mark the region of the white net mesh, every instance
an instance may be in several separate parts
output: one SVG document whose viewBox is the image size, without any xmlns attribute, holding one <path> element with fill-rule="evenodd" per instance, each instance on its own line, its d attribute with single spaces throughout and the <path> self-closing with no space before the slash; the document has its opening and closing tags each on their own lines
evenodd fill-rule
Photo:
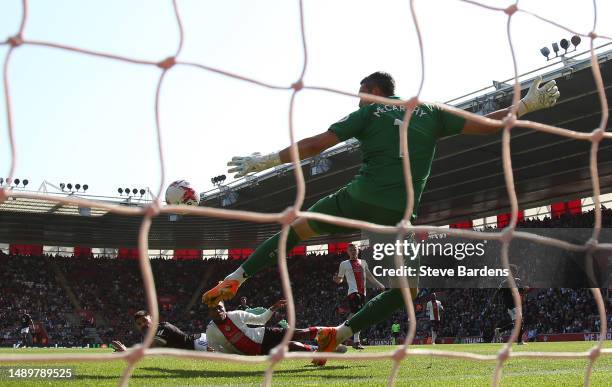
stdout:
<svg viewBox="0 0 612 387">
<path fill-rule="evenodd" d="M 597 38 L 611 39 L 595 32 L 597 9 L 594 1 L 593 31 L 586 33 L 577 32 L 542 17 L 519 8 L 518 2 L 506 8 L 499 8 L 467 0 L 461 1 L 507 15 L 507 35 L 514 66 L 514 93 L 512 114 L 500 121 L 492 120 L 445 105 L 438 105 L 461 116 L 492 126 L 503 125 L 502 152 L 504 173 L 512 210 L 511 222 L 501 233 L 495 234 L 456 229 L 444 230 L 448 235 L 481 239 L 496 239 L 502 242 L 502 260 L 504 268 L 508 269 L 508 247 L 512 238 L 521 238 L 548 245 L 577 251 L 595 247 L 612 251 L 612 244 L 598 242 L 602 222 L 601 215 L 599 176 L 597 166 L 598 146 L 603 139 L 612 139 L 612 133 L 607 133 L 608 107 L 603 83 L 593 42 Z M 140 263 L 148 309 L 151 313 L 153 326 L 157 325 L 159 318 L 156 291 L 148 255 L 148 234 L 153 217 L 163 213 L 196 215 L 257 222 L 276 222 L 282 225 L 278 261 L 284 294 L 287 300 L 287 314 L 290 328 L 281 344 L 266 357 L 249 357 L 173 349 L 149 349 L 156 331 L 149 329 L 141 347 L 122 353 L 91 355 L 64 354 L 58 355 L 0 355 L 0 362 L 40 362 L 53 361 L 72 362 L 113 360 L 122 359 L 128 361 L 119 383 L 126 386 L 137 363 L 145 357 L 167 355 L 185 358 L 219 360 L 244 363 L 269 363 L 263 384 L 268 386 L 272 383 L 273 366 L 284 359 L 305 359 L 320 358 L 354 360 L 393 359 L 394 365 L 388 380 L 389 385 L 394 385 L 402 359 L 408 356 L 432 356 L 479 361 L 498 360 L 492 379 L 492 385 L 497 386 L 500 382 L 504 364 L 510 357 L 574 359 L 588 359 L 584 380 L 584 385 L 589 385 L 594 363 L 599 356 L 612 354 L 612 350 L 602 348 L 607 328 L 604 303 L 599 289 L 591 289 L 599 313 L 601 334 L 598 342 L 588 352 L 512 352 L 512 343 L 517 339 L 522 318 L 518 291 L 513 288 L 513 298 L 518 311 L 515 325 L 512 333 L 497 355 L 481 355 L 472 353 L 410 348 L 416 332 L 415 312 L 405 277 L 402 290 L 409 317 L 409 329 L 405 345 L 396 351 L 344 355 L 323 353 L 287 353 L 287 344 L 296 325 L 294 305 L 285 256 L 285 248 L 289 226 L 294 219 L 301 217 L 380 233 L 397 234 L 399 239 L 409 232 L 439 230 L 430 226 L 412 226 L 408 221 L 413 210 L 414 198 L 408 153 L 407 129 L 414 107 L 421 102 L 419 98 L 424 81 L 423 45 L 417 16 L 414 11 L 414 1 L 410 1 L 410 7 L 419 42 L 421 61 L 421 82 L 415 95 L 407 101 L 387 99 L 370 95 L 357 95 L 371 101 L 404 106 L 408 109 L 402 126 L 400 141 L 408 201 L 403 221 L 394 227 L 320 214 L 301 211 L 305 195 L 305 181 L 300 166 L 294 134 L 293 119 L 295 96 L 302 90 L 307 89 L 358 97 L 352 93 L 321 87 L 309 87 L 302 82 L 308 65 L 308 51 L 304 33 L 303 3 L 299 1 L 301 35 L 304 58 L 302 69 L 297 81 L 288 86 L 273 85 L 204 65 L 175 60 L 182 51 L 184 37 L 179 8 L 174 0 L 173 6 L 180 35 L 178 48 L 174 54 L 161 61 L 146 61 L 43 41 L 28 40 L 24 35 L 28 18 L 28 1 L 22 0 L 23 16 L 17 33 L 0 44 L 9 46 L 4 62 L 3 77 L 11 155 L 11 162 L 8 178 L 12 180 L 18 158 L 14 137 L 9 70 L 13 51 L 30 46 L 43 46 L 108 59 L 161 68 L 155 99 L 155 114 L 161 179 L 156 198 L 160 199 L 165 179 L 164 155 L 160 122 L 159 100 L 164 78 L 171 69 L 182 66 L 191 66 L 271 89 L 292 90 L 289 111 L 289 131 L 291 142 L 291 155 L 297 187 L 297 194 L 293 206 L 280 213 L 272 214 L 201 207 L 161 206 L 158 199 L 145 208 L 129 208 L 71 197 L 61 197 L 14 191 L 7 187 L 0 188 L 0 203 L 11 197 L 32 198 L 47 200 L 61 204 L 74 204 L 84 207 L 97 207 L 119 214 L 144 217 L 139 234 Z M 591 239 L 584 245 L 577 245 L 516 230 L 518 207 L 510 155 L 510 130 L 517 125 L 535 130 L 584 141 L 591 141 L 590 166 L 594 200 L 595 222 Z M 515 119 L 520 93 L 515 53 L 512 42 L 511 25 L 512 17 L 518 12 L 525 13 L 577 35 L 590 39 L 591 66 L 601 105 L 601 122 L 591 133 L 582 133 L 543 124 Z M 399 255 L 395 264 L 402 265 Z"/>
</svg>

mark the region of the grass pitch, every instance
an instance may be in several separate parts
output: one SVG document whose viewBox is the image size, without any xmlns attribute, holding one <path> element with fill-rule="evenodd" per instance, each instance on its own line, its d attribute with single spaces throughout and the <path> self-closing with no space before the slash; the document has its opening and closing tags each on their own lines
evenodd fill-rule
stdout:
<svg viewBox="0 0 612 387">
<path fill-rule="evenodd" d="M 266 365 L 244 365 L 219 362 L 199 361 L 165 357 L 152 357 L 139 362 L 130 382 L 130 386 L 254 386 L 261 385 Z M 329 361 L 325 368 L 312 367 L 306 360 L 282 361 L 275 369 L 273 386 L 385 386 L 392 366 L 391 360 L 377 361 Z M 495 362 L 456 360 L 418 356 L 406 358 L 402 363 L 396 386 L 488 386 L 491 382 Z M 587 359 L 581 360 L 511 359 L 504 368 L 501 386 L 577 386 L 582 385 L 587 363 Z M 44 367 L 72 367 L 76 375 L 74 379 L 61 381 L 36 379 L 11 380 L 4 375 L 0 381 L 0 386 L 30 386 L 53 385 L 88 386 L 115 386 L 126 363 L 122 361 L 103 362 L 63 364 L 59 363 L 47 363 Z M 530 343 L 524 346 L 514 346 L 514 351 L 551 351 L 578 352 L 588 350 L 594 342 L 558 342 L 554 343 Z M 592 386 L 612 386 L 612 356 L 608 355 L 597 359 L 591 380 Z M 462 351 L 483 354 L 497 354 L 501 344 L 464 344 L 460 345 L 439 345 L 434 348 L 441 350 Z M 70 352 L 87 354 L 96 351 L 111 351 L 104 349 L 67 350 L 59 349 L 0 349 L 0 353 L 42 353 L 51 354 Z M 366 352 L 391 350 L 393 347 L 366 347 Z M 612 348 L 612 342 L 606 342 L 606 348 Z M 30 364 L 34 367 L 42 368 L 43 364 Z M 431 348 L 431 346 L 415 346 L 415 348 Z M 3 367 L 16 365 L 3 363 Z"/>
</svg>

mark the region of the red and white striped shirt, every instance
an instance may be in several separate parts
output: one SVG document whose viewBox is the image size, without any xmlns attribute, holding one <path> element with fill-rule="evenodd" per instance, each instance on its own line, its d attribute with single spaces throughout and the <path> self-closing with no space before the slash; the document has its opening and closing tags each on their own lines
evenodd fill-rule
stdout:
<svg viewBox="0 0 612 387">
<path fill-rule="evenodd" d="M 443 311 L 443 308 L 441 303 L 439 300 L 435 300 L 435 302 L 431 302 L 434 300 L 431 300 L 427 302 L 426 306 L 427 314 L 428 314 L 431 321 L 440 321 L 441 315 L 441 311 Z"/>
<path fill-rule="evenodd" d="M 342 278 L 346 277 L 348 288 L 348 294 L 357 292 L 364 295 L 366 294 L 366 270 L 368 269 L 367 262 L 361 259 L 357 259 L 353 260 L 346 260 L 341 262 L 338 271 L 338 277 Z"/>
</svg>

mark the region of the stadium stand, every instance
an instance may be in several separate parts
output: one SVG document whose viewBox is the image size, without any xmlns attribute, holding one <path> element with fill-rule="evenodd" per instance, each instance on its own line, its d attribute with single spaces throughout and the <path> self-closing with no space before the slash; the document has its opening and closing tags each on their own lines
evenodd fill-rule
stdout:
<svg viewBox="0 0 612 387">
<path fill-rule="evenodd" d="M 121 259 L 7 255 L 0 252 L 0 265 L 5 269 L 0 274 L 0 346 L 10 346 L 17 341 L 19 311 L 26 310 L 32 314 L 34 321 L 41 324 L 48 337 L 48 343 L 35 335 L 37 345 L 77 346 L 107 344 L 117 338 L 128 344 L 138 343 L 142 338 L 133 325 L 132 312 L 143 308 L 144 293 L 137 260 Z M 151 261 L 156 282 L 162 320 L 170 321 L 190 332 L 203 332 L 208 322 L 206 310 L 199 300 L 201 286 L 211 286 L 215 277 L 209 274 L 234 270 L 241 262 L 237 260 L 217 259 L 182 261 L 157 259 Z M 341 323 L 345 317 L 336 313 L 336 308 L 344 298 L 345 290 L 331 281 L 331 277 L 346 254 L 310 254 L 306 256 L 295 256 L 289 260 L 298 323 L 303 326 Z M 531 289 L 524 306 L 526 332 L 536 334 L 596 332 L 599 328 L 597 312 L 588 289 Z M 479 315 L 492 296 L 494 289 L 437 289 L 437 294 L 444 304 L 445 312 L 440 335 L 460 342 L 461 338 L 482 336 L 485 321 Z M 278 274 L 275 268 L 266 271 L 255 281 L 248 281 L 239 293 L 248 296 L 251 306 L 268 306 L 281 297 Z M 576 227 L 593 227 L 593 210 L 579 215 L 525 219 L 518 225 L 525 228 Z M 404 312 L 399 312 L 392 318 L 361 333 L 365 343 L 383 343 L 391 340 L 391 323 L 399 321 L 405 333 L 407 316 Z M 428 321 L 421 312 L 416 340 L 427 338 L 429 328 Z M 500 306 L 492 308 L 489 320 L 503 321 L 506 311 Z M 607 307 L 610 332 L 612 332 L 611 292 L 603 288 Z M 612 227 L 612 209 L 603 209 L 603 227 Z M 270 321 L 273 325 L 285 316 L 279 314 Z M 369 296 L 375 295 L 376 291 L 370 291 Z M 298 275 L 307 272 L 308 276 Z"/>
</svg>

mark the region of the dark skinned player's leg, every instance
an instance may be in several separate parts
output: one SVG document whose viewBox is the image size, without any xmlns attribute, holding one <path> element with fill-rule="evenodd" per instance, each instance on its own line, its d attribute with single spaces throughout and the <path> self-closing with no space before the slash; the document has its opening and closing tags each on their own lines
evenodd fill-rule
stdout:
<svg viewBox="0 0 612 387">
<path fill-rule="evenodd" d="M 310 345 L 304 344 L 300 342 L 294 341 L 290 341 L 288 344 L 288 348 L 289 352 L 300 352 L 298 351 L 307 352 L 313 352 L 316 350 L 316 346 L 314 347 Z"/>
<path fill-rule="evenodd" d="M 312 352 L 314 351 L 319 347 L 305 344 L 301 341 L 311 341 L 315 340 L 318 330 L 317 326 L 304 329 L 297 329 L 295 330 L 291 339 L 288 344 L 289 351 L 305 351 Z M 264 348 L 264 354 L 267 354 L 269 348 L 274 347 L 281 343 L 287 330 L 288 329 L 283 329 L 275 328 L 265 332 L 263 344 Z"/>
<path fill-rule="evenodd" d="M 315 327 L 310 327 L 312 328 L 300 329 L 296 329 L 292 337 L 292 340 L 302 341 L 309 340 L 315 340 L 318 329 Z"/>
</svg>

